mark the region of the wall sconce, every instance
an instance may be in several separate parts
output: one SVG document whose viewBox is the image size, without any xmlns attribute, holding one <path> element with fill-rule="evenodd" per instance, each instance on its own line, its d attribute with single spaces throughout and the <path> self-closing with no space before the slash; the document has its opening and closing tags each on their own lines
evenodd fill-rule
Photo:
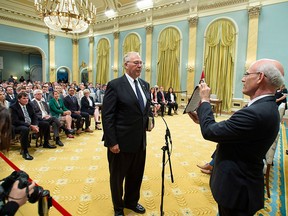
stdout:
<svg viewBox="0 0 288 216">
<path fill-rule="evenodd" d="M 147 65 L 146 67 L 145 65 L 145 70 L 146 72 L 150 72 L 151 71 L 151 67 Z"/>
<path fill-rule="evenodd" d="M 116 73 L 118 70 L 116 66 L 115 68 L 112 64 L 111 68 L 114 73 Z"/>
<path fill-rule="evenodd" d="M 192 65 L 186 64 L 186 68 L 187 72 L 191 72 L 189 73 L 193 72 L 195 68 L 194 69 L 194 65 Z"/>
<path fill-rule="evenodd" d="M 50 69 L 51 73 L 55 73 L 56 67 L 57 66 L 50 66 Z"/>
</svg>

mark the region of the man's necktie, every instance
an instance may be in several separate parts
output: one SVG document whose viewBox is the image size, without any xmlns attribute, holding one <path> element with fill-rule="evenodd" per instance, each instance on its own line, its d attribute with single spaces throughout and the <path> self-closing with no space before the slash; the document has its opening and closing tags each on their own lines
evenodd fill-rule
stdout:
<svg viewBox="0 0 288 216">
<path fill-rule="evenodd" d="M 134 80 L 136 92 L 137 94 L 138 101 L 140 105 L 142 112 L 144 111 L 144 101 L 142 95 L 138 86 L 138 81 L 136 80 Z"/>
<path fill-rule="evenodd" d="M 45 114 L 43 115 L 47 115 L 48 114 L 47 111 L 46 111 L 42 101 L 40 101 L 40 107 L 41 111 Z"/>
<path fill-rule="evenodd" d="M 30 126 L 31 122 L 31 119 L 26 108 L 26 106 L 23 106 L 24 117 L 25 119 L 25 123 L 28 123 Z"/>
</svg>

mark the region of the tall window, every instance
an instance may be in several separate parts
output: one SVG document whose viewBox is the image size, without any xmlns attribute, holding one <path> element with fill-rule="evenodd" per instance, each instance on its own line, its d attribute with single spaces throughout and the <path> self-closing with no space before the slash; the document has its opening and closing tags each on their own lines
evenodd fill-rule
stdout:
<svg viewBox="0 0 288 216">
<path fill-rule="evenodd" d="M 158 77 L 157 80 L 157 84 L 164 87 L 164 90 L 168 90 L 169 86 L 176 90 L 180 90 L 180 77 L 179 73 L 180 55 L 180 40 L 181 40 L 179 32 L 176 28 L 169 27 L 163 31 L 160 35 L 158 43 L 158 52 L 157 73 Z"/>
<path fill-rule="evenodd" d="M 97 67 L 96 82 L 99 83 L 104 84 L 108 82 L 109 76 L 109 66 L 110 54 L 110 50 L 109 41 L 106 39 L 100 39 L 97 46 Z"/>
<path fill-rule="evenodd" d="M 140 40 L 137 34 L 133 33 L 131 33 L 125 38 L 123 46 L 123 56 L 127 53 L 133 51 L 140 53 L 140 51 L 141 45 Z M 124 71 L 125 73 L 124 67 L 122 71 L 124 75 Z"/>
<path fill-rule="evenodd" d="M 205 71 L 205 75 L 206 81 L 211 89 L 211 94 L 216 94 L 219 99 L 222 99 L 222 109 L 229 111 L 231 110 L 231 106 L 233 94 L 233 80 L 235 61 L 236 34 L 235 26 L 230 20 L 226 19 L 220 19 L 212 23 L 208 28 L 206 33 L 205 48 L 204 61 Z"/>
</svg>

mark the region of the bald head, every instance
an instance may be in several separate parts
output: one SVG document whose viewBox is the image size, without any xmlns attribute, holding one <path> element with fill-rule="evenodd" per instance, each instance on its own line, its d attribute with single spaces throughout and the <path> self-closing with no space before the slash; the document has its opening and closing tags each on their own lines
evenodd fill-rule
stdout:
<svg viewBox="0 0 288 216">
<path fill-rule="evenodd" d="M 284 75 L 284 68 L 282 64 L 278 61 L 273 59 L 261 59 L 255 62 L 270 63 L 271 63 L 279 70 L 283 77 Z"/>
</svg>

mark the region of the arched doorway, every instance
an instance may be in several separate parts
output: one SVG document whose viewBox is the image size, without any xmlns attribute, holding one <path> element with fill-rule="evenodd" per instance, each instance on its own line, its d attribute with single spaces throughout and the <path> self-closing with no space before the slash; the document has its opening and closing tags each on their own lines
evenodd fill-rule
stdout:
<svg viewBox="0 0 288 216">
<path fill-rule="evenodd" d="M 67 83 L 69 80 L 69 70 L 65 67 L 60 67 L 59 69 L 58 67 L 57 74 L 57 82 L 62 82 Z"/>
<path fill-rule="evenodd" d="M 87 68 L 83 68 L 81 72 L 81 83 L 86 84 L 88 81 L 89 76 L 88 78 L 88 72 Z"/>
</svg>

